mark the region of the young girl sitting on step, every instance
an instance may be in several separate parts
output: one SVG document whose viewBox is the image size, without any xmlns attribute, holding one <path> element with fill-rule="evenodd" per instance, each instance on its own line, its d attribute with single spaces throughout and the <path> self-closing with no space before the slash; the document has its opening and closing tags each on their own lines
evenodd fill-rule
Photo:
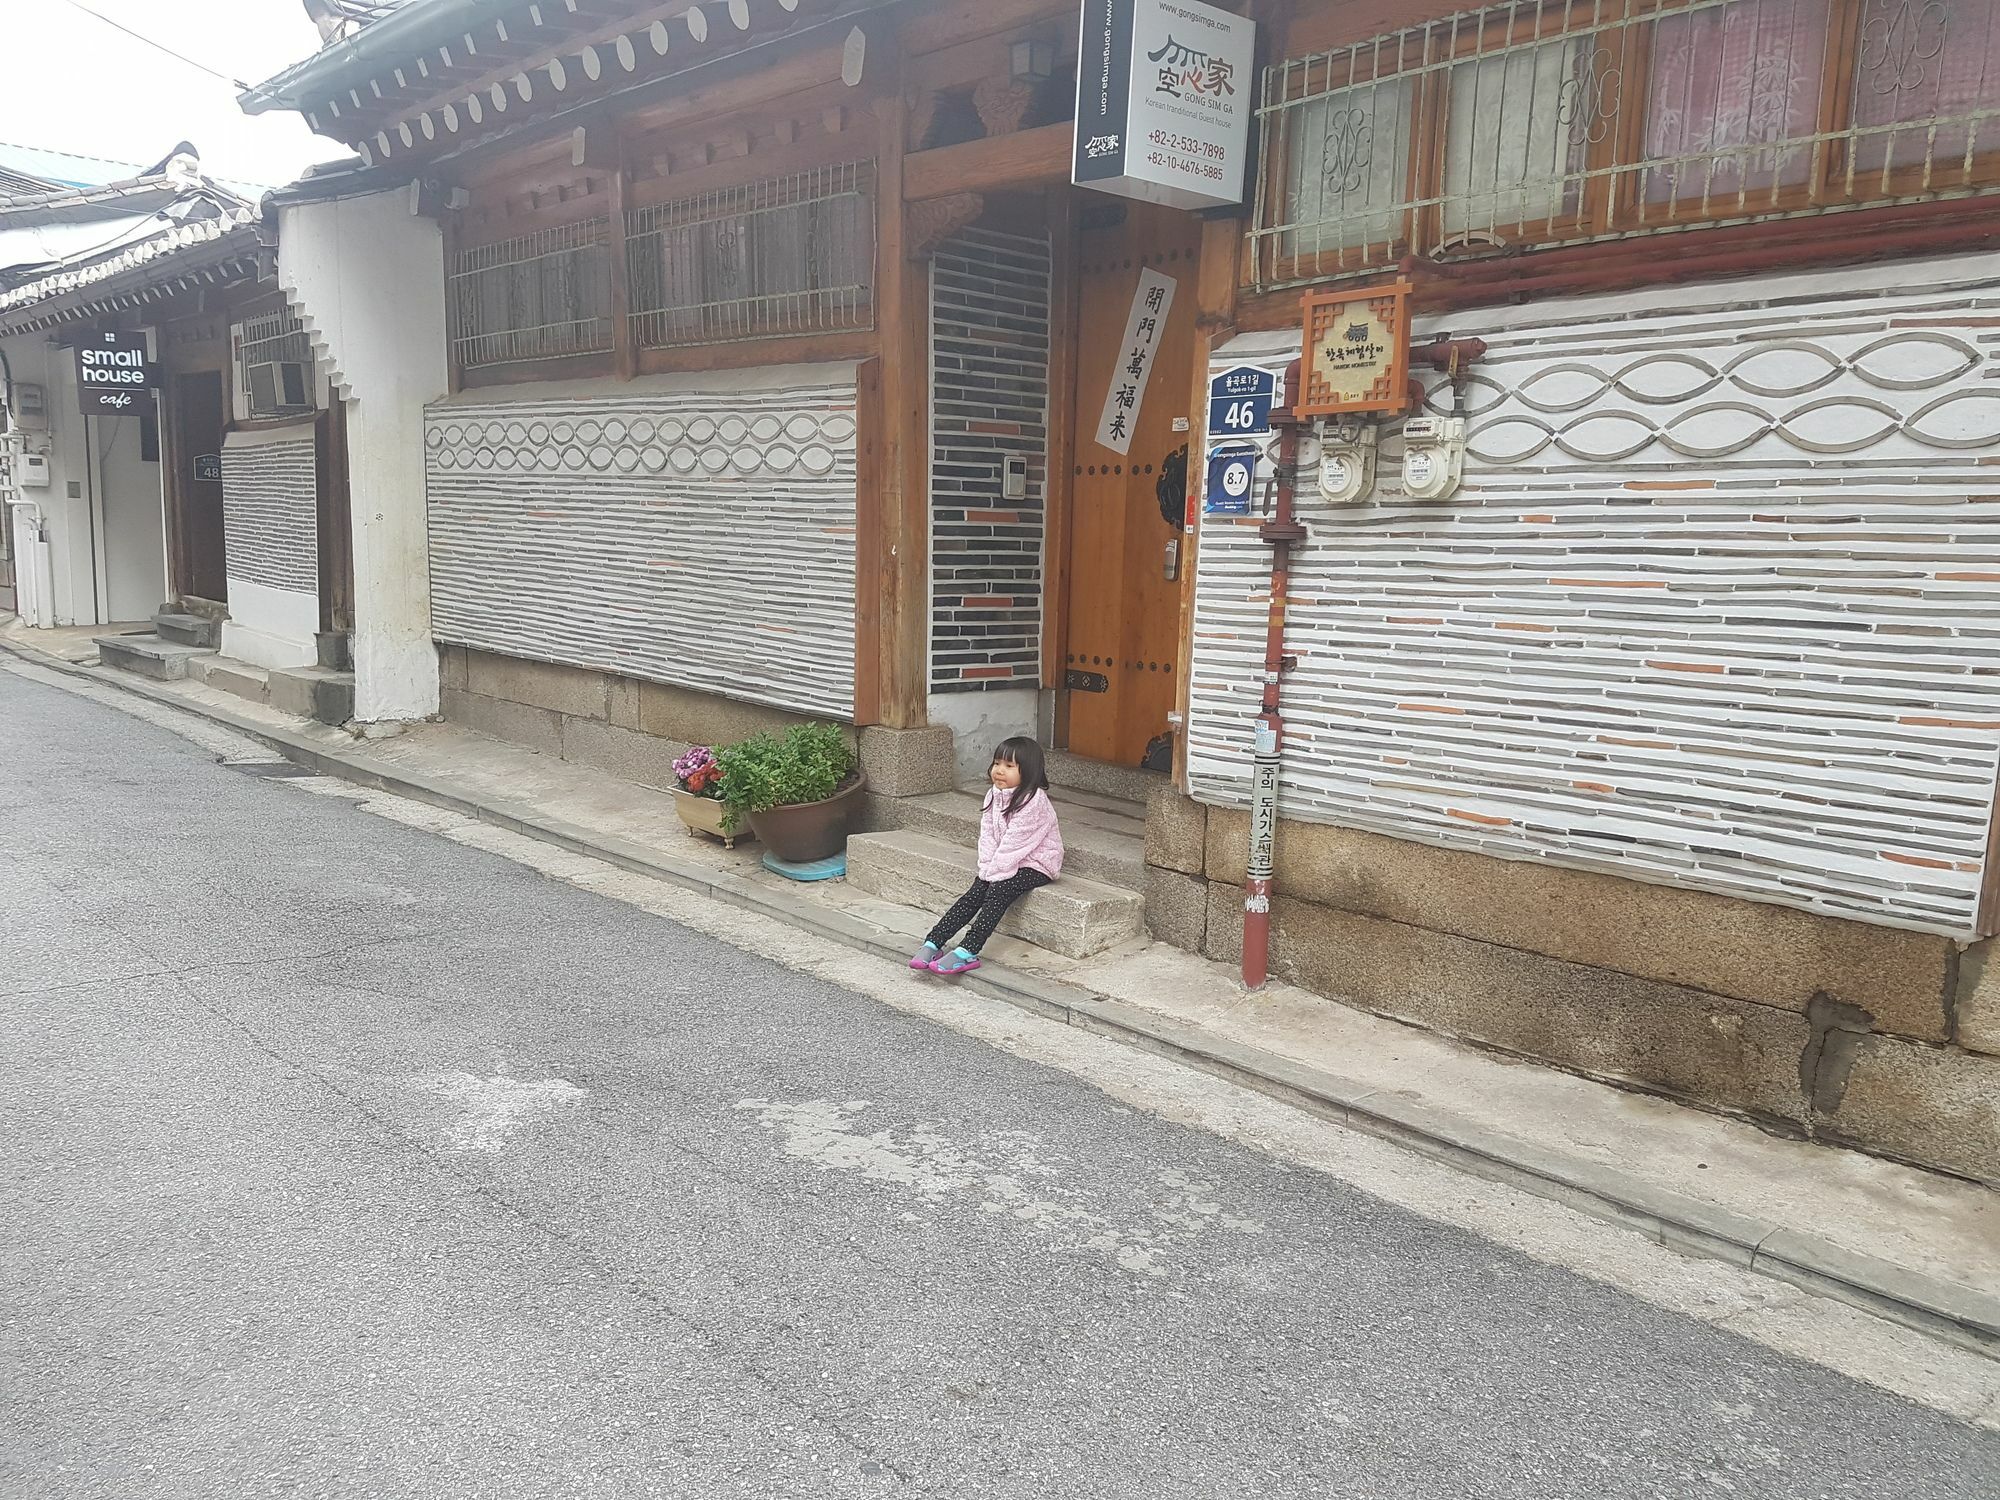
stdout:
<svg viewBox="0 0 2000 1500">
<path fill-rule="evenodd" d="M 963 974 L 982 966 L 978 955 L 1010 907 L 1025 894 L 1058 878 L 1065 850 L 1050 797 L 1042 749 L 1032 737 L 1007 738 L 994 750 L 982 812 L 975 881 L 931 931 L 923 946 L 909 961 L 910 968 L 945 975 Z M 943 946 L 970 924 L 963 944 L 946 952 Z"/>
</svg>

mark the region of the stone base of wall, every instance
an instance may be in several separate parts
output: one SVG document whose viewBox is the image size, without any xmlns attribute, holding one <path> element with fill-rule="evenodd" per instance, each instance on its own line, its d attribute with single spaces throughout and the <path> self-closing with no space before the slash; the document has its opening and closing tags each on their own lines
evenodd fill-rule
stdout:
<svg viewBox="0 0 2000 1500">
<path fill-rule="evenodd" d="M 726 745 L 760 732 L 781 732 L 806 717 L 707 693 L 603 672 L 526 660 L 455 645 L 440 649 L 441 711 L 452 723 L 649 786 L 669 789 L 673 784 L 672 762 L 692 744 Z M 951 732 L 942 726 L 902 731 L 870 726 L 857 732 L 861 761 L 874 794 L 907 797 L 953 787 Z"/>
<path fill-rule="evenodd" d="M 1278 977 L 1348 1004 L 1617 1083 L 1746 1116 L 1775 1128 L 2000 1184 L 2000 967 L 1980 945 L 1553 866 L 1502 860 L 1315 824 L 1280 823 L 1270 971 Z M 1225 963 L 1240 962 L 1246 814 L 1203 807 L 1168 787 L 1155 794 L 1148 815 L 1148 923 L 1157 938 Z"/>
</svg>

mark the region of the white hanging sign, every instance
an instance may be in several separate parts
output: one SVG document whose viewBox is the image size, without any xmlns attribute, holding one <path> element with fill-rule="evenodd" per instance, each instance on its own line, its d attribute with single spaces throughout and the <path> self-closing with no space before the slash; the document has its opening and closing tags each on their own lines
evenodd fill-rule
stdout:
<svg viewBox="0 0 2000 1500">
<path fill-rule="evenodd" d="M 1242 202 L 1250 137 L 1256 23 L 1196 0 L 1083 0 L 1079 53 L 1073 183 L 1126 197 L 1189 209 L 1236 205 Z"/>
<path fill-rule="evenodd" d="M 1164 334 L 1177 285 L 1175 280 L 1147 267 L 1141 270 L 1124 335 L 1109 383 L 1095 442 L 1121 455 L 1128 453 L 1155 360 L 1158 345 Z"/>
</svg>

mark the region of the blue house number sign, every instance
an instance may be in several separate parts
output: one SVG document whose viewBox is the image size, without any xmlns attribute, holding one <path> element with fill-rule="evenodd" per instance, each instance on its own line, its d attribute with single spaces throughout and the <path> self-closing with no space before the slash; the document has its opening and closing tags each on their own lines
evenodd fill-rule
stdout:
<svg viewBox="0 0 2000 1500">
<path fill-rule="evenodd" d="M 1275 398 L 1275 375 L 1271 372 L 1247 366 L 1237 366 L 1211 379 L 1209 391 L 1208 431 L 1217 438 L 1240 438 L 1263 435 L 1271 432 L 1270 417 Z"/>
</svg>

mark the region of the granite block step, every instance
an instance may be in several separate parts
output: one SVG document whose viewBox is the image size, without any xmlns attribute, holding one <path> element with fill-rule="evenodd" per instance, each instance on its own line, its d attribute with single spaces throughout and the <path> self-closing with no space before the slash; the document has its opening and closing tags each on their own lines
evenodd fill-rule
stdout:
<svg viewBox="0 0 2000 1500">
<path fill-rule="evenodd" d="M 268 701 L 269 689 L 269 670 L 263 667 L 224 656 L 192 658 L 188 665 L 188 676 L 206 685 L 230 692 L 249 701 L 260 703 Z"/>
<path fill-rule="evenodd" d="M 268 674 L 268 702 L 281 711 L 335 726 L 346 724 L 353 717 L 355 705 L 354 673 L 314 667 L 272 668 Z"/>
<path fill-rule="evenodd" d="M 208 648 L 219 647 L 221 622 L 198 615 L 162 611 L 155 615 L 153 621 L 155 632 L 163 641 Z"/>
<path fill-rule="evenodd" d="M 1138 891 L 1145 887 L 1144 805 L 1057 788 L 1053 796 L 1065 845 L 1065 872 Z M 983 793 L 968 790 L 909 797 L 876 799 L 870 812 L 877 830 L 918 832 L 972 851 L 977 845 Z"/>
<path fill-rule="evenodd" d="M 1067 873 L 1060 881 L 1032 892 L 1016 903 L 998 930 L 1069 958 L 1084 958 L 1142 936 L 1144 929 L 1144 899 L 1136 892 Z M 963 892 L 973 876 L 968 848 L 913 831 L 901 830 L 851 836 L 847 848 L 847 881 L 856 889 L 937 915 Z"/>
<path fill-rule="evenodd" d="M 212 649 L 179 642 L 161 640 L 156 634 L 100 637 L 95 639 L 102 664 L 160 681 L 182 680 L 188 676 L 188 662 L 193 658 L 215 654 Z"/>
<path fill-rule="evenodd" d="M 1091 760 L 1062 750 L 1046 751 L 1047 770 L 1052 786 L 1136 803 L 1143 809 L 1154 788 L 1169 780 L 1167 773 Z"/>
</svg>

